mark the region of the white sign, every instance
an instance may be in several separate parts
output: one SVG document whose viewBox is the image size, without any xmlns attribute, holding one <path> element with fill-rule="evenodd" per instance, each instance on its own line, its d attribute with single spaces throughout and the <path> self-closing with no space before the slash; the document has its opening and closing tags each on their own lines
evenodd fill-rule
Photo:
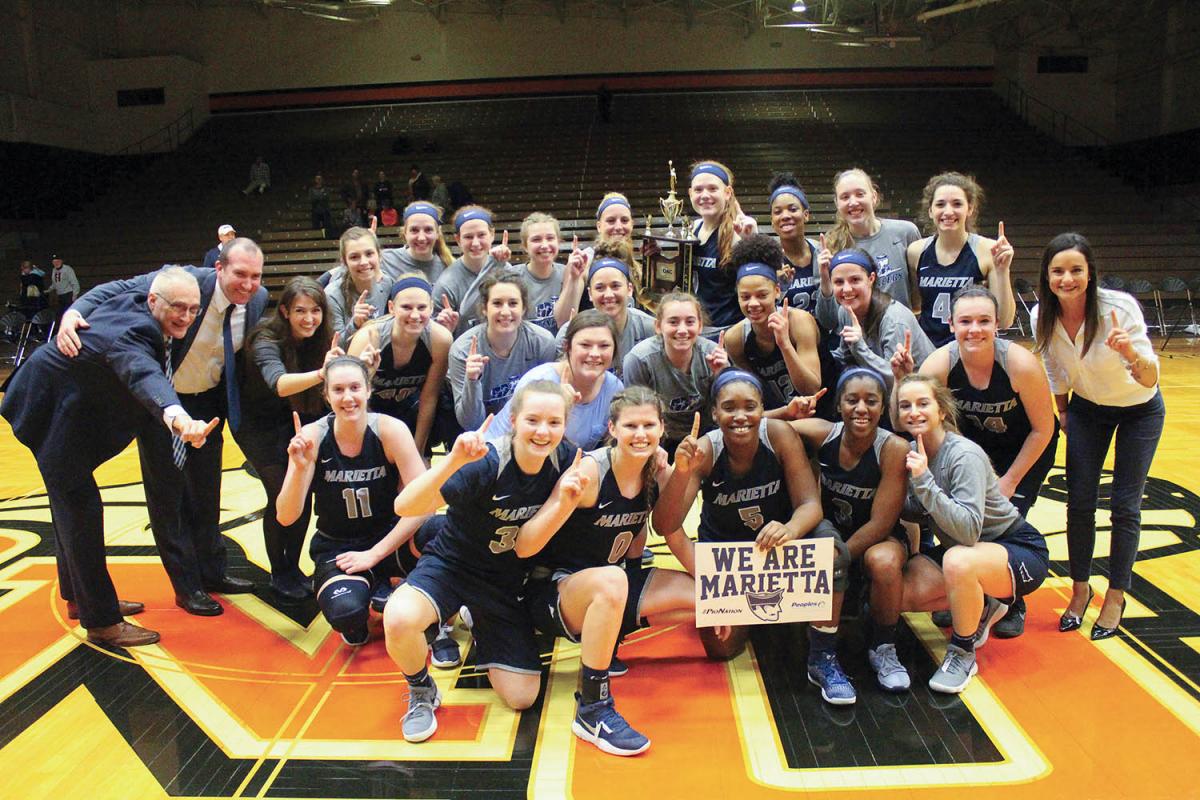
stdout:
<svg viewBox="0 0 1200 800">
<path fill-rule="evenodd" d="M 760 550 L 754 543 L 696 543 L 695 548 L 696 582 L 696 626 L 703 627 L 829 620 L 833 606 L 832 574 L 835 548 L 831 538 L 818 538 L 789 542 L 767 551 Z"/>
</svg>

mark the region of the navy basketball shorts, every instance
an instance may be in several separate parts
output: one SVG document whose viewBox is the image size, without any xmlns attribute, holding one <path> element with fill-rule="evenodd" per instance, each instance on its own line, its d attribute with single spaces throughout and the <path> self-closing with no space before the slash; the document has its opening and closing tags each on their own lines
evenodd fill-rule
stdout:
<svg viewBox="0 0 1200 800">
<path fill-rule="evenodd" d="M 440 623 L 444 624 L 457 613 L 461 606 L 467 606 L 473 620 L 472 632 L 476 645 L 476 667 L 481 670 L 495 668 L 518 673 L 541 674 L 541 656 L 535 640 L 533 623 L 527 608 L 518 598 L 517 591 L 507 591 L 484 578 L 480 578 L 435 554 L 426 553 L 419 559 L 415 568 L 407 577 L 407 584 L 420 593 L 433 605 Z"/>
<path fill-rule="evenodd" d="M 318 530 L 313 536 L 310 546 L 310 555 L 314 563 L 313 583 L 315 591 L 319 595 L 322 586 L 331 580 L 348 574 L 337 566 L 336 557 L 342 553 L 368 550 L 376 544 L 381 537 L 361 539 L 337 539 L 326 535 Z M 372 587 L 385 580 L 394 577 L 404 577 L 417 560 L 409 551 L 407 545 L 402 545 L 397 551 L 383 559 L 371 569 L 354 575 L 363 579 Z"/>
<path fill-rule="evenodd" d="M 524 602 L 529 611 L 536 629 L 548 635 L 565 638 L 578 644 L 580 636 L 568 629 L 561 613 L 559 583 L 573 573 L 565 571 L 556 571 L 550 576 L 534 578 L 527 582 L 524 594 Z M 641 609 L 644 596 L 657 568 L 624 569 L 614 565 L 608 565 L 614 569 L 622 569 L 628 578 L 628 591 L 619 634 L 619 640 L 643 627 Z"/>
<path fill-rule="evenodd" d="M 1044 537 L 1026 520 L 1018 519 L 1000 538 L 991 542 L 1003 547 L 1006 551 L 1013 590 L 1011 597 L 996 599 L 1009 600 L 1026 596 L 1039 588 L 1049 574 L 1049 556 Z M 921 555 L 933 560 L 940 568 L 947 547 L 939 544 L 934 547 L 922 550 Z"/>
</svg>

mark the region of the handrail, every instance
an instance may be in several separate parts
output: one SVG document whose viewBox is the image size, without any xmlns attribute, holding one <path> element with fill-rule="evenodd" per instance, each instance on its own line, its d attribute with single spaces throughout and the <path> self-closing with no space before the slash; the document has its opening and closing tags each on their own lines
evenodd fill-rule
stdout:
<svg viewBox="0 0 1200 800">
<path fill-rule="evenodd" d="M 172 151 L 178 148 L 195 130 L 194 115 L 193 109 L 190 105 L 181 115 L 154 132 L 112 154 L 117 156 L 134 154 L 139 155 L 148 151 L 155 152 Z M 150 147 L 146 146 L 149 141 L 155 144 Z"/>
</svg>

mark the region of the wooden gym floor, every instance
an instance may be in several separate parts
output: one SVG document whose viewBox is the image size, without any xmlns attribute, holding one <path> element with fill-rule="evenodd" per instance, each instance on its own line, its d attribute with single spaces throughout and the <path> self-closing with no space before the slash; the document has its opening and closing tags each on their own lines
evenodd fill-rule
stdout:
<svg viewBox="0 0 1200 800">
<path fill-rule="evenodd" d="M 1200 797 L 1194 773 L 1200 742 L 1200 487 L 1200 346 L 1177 338 L 1162 361 L 1168 421 L 1146 492 L 1141 550 L 1121 636 L 1096 644 L 1086 638 L 1099 605 L 1090 607 L 1083 630 L 1062 636 L 1055 626 L 1067 598 L 1064 482 L 1056 469 L 1030 517 L 1050 543 L 1053 575 L 1031 598 L 1025 636 L 994 641 L 980 652 L 981 673 L 961 697 L 935 696 L 924 687 L 945 646 L 945 635 L 922 614 L 907 615 L 899 649 L 917 687 L 908 695 L 888 695 L 875 688 L 857 621 L 845 621 L 840 656 L 860 692 L 856 707 L 830 708 L 804 679 L 804 630 L 762 625 L 750 650 L 728 665 L 707 662 L 693 630 L 676 628 L 641 631 L 620 649 L 632 670 L 612 685 L 624 716 L 654 740 L 650 752 L 634 759 L 612 758 L 576 741 L 570 730 L 579 649 L 565 641 L 546 642 L 546 691 L 537 706 L 521 715 L 505 710 L 471 666 L 434 673 L 444 694 L 438 734 L 426 744 L 408 745 L 398 736 L 405 686 L 377 639 L 361 649 L 347 648 L 312 606 L 277 606 L 268 593 L 220 597 L 226 613 L 217 619 L 190 616 L 177 609 L 152 545 L 133 448 L 98 471 L 106 506 L 109 564 L 122 597 L 145 601 L 148 611 L 135 620 L 164 634 L 159 646 L 110 652 L 87 644 L 57 595 L 48 510 L 34 461 L 0 421 L 0 796 L 16 798 L 300 797 L 305 798 L 447 797 L 456 798 L 771 798 L 815 792 L 843 797 L 932 798 L 1169 798 Z M 240 453 L 227 447 L 222 519 L 237 573 L 265 585 L 258 483 L 242 470 Z M 1105 588 L 1107 516 L 1100 512 L 1095 589 Z"/>
</svg>

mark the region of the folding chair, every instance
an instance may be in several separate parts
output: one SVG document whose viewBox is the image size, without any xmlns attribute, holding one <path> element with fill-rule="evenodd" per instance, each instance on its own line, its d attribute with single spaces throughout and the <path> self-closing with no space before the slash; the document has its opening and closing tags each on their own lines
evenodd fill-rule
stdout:
<svg viewBox="0 0 1200 800">
<path fill-rule="evenodd" d="M 1030 327 L 1029 335 L 1033 335 L 1031 319 L 1031 304 L 1037 303 L 1036 291 L 1032 284 L 1026 279 L 1022 277 L 1016 277 L 1013 282 L 1015 296 L 1025 314 L 1025 319 Z M 1020 310 L 1017 311 L 1015 322 L 1020 326 Z M 1022 335 L 1025 329 L 1022 327 Z"/>
<path fill-rule="evenodd" d="M 1144 311 L 1148 304 L 1156 310 L 1157 324 L 1153 322 L 1153 318 L 1145 314 L 1147 331 L 1153 328 L 1158 330 L 1160 335 L 1165 331 L 1161 311 L 1157 304 L 1157 293 L 1155 288 L 1149 280 L 1142 278 L 1133 278 L 1126 282 L 1124 290 L 1138 300 Z"/>
<path fill-rule="evenodd" d="M 1200 331 L 1197 327 L 1195 312 L 1192 297 L 1192 291 L 1186 282 L 1177 276 L 1166 276 L 1160 283 L 1155 292 L 1161 322 L 1165 322 L 1166 313 L 1165 309 L 1166 301 L 1175 300 L 1183 300 L 1186 304 L 1186 311 L 1191 323 L 1185 330 L 1193 336 Z M 1180 308 L 1176 318 L 1165 331 L 1166 337 L 1162 345 L 1163 349 L 1180 327 L 1184 320 L 1184 308 Z"/>
<path fill-rule="evenodd" d="M 24 324 L 18 345 L 14 365 L 19 366 L 31 351 L 41 344 L 48 341 L 53 334 L 57 320 L 56 310 L 51 308 L 44 308 L 35 313 L 32 318 Z M 30 343 L 35 343 L 31 349 Z"/>
</svg>

